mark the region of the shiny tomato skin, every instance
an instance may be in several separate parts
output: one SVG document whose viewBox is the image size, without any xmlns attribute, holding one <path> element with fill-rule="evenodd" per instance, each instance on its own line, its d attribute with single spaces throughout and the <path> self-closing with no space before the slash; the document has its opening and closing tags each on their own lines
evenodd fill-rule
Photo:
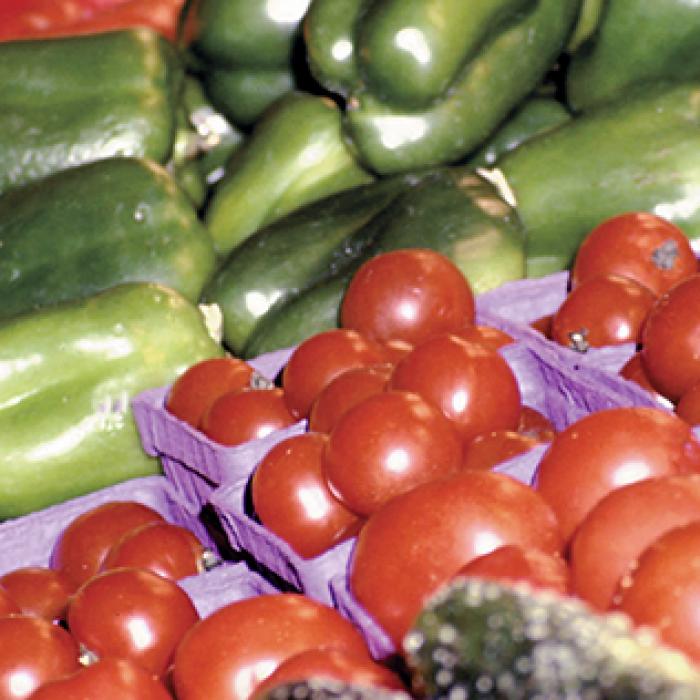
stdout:
<svg viewBox="0 0 700 700">
<path fill-rule="evenodd" d="M 671 222 L 652 213 L 631 211 L 619 214 L 603 221 L 589 232 L 579 247 L 572 269 L 571 279 L 574 287 L 591 278 L 604 274 L 618 274 L 633 279 L 649 288 L 656 296 L 661 295 L 677 282 L 697 271 L 697 262 L 689 240 L 679 228 Z"/>
<path fill-rule="evenodd" d="M 353 368 L 381 364 L 386 360 L 387 352 L 384 347 L 354 329 L 338 328 L 318 333 L 304 340 L 294 349 L 282 372 L 282 387 L 284 391 L 284 398 L 289 411 L 298 419 L 307 417 L 314 401 L 322 390 L 330 381 L 343 372 Z"/>
<path fill-rule="evenodd" d="M 202 432 L 211 440 L 225 446 L 237 446 L 252 440 L 261 439 L 274 432 L 293 425 L 297 420 L 288 410 L 281 388 L 269 388 L 267 389 L 251 389 L 226 393 L 216 399 L 205 412 L 200 425 Z"/>
<path fill-rule="evenodd" d="M 90 700 L 94 699 L 105 700 L 172 700 L 172 696 L 160 680 L 144 669 L 129 660 L 112 657 L 104 657 L 69 675 L 44 684 L 31 696 L 32 700 Z"/>
<path fill-rule="evenodd" d="M 606 610 L 616 603 L 615 596 L 619 582 L 630 570 L 643 550 L 661 535 L 671 529 L 700 518 L 700 474 L 675 475 L 642 480 L 614 490 L 600 500 L 584 519 L 573 538 L 569 553 L 573 592 L 599 610 Z"/>
<path fill-rule="evenodd" d="M 616 608 L 630 616 L 635 625 L 654 628 L 663 642 L 684 652 L 695 664 L 700 663 L 700 577 L 700 519 L 668 531 L 653 542 L 640 556 L 632 573 L 624 582 L 620 602 Z"/>
<path fill-rule="evenodd" d="M 196 428 L 199 424 L 204 413 L 214 400 L 225 393 L 243 389 L 250 386 L 254 370 L 248 363 L 238 358 L 227 356 L 205 359 L 191 366 L 173 382 L 166 398 L 165 407 L 167 411 Z"/>
<path fill-rule="evenodd" d="M 689 387 L 681 396 L 675 408 L 676 414 L 688 423 L 695 426 L 700 425 L 700 382 L 697 382 Z"/>
<path fill-rule="evenodd" d="M 540 442 L 550 442 L 558 430 L 550 419 L 540 411 L 528 405 L 523 405 L 520 414 L 516 430 L 523 435 L 533 438 Z"/>
<path fill-rule="evenodd" d="M 329 489 L 322 470 L 322 457 L 329 438 L 324 433 L 307 432 L 281 441 L 270 450 L 256 467 L 251 480 L 251 492 L 254 511 L 263 525 L 290 545 L 293 550 L 303 558 L 315 557 L 356 534 L 363 521 L 337 499 Z"/>
<path fill-rule="evenodd" d="M 113 656 L 129 659 L 159 677 L 164 674 L 182 637 L 200 618 L 188 594 L 174 582 L 145 569 L 121 568 L 99 573 L 80 587 L 71 600 L 67 614 L 68 629 L 76 640 L 98 656 Z"/>
<path fill-rule="evenodd" d="M 565 559 L 560 554 L 553 554 L 534 549 L 527 549 L 514 545 L 505 545 L 472 560 L 459 569 L 456 576 L 475 577 L 509 583 L 525 582 L 534 587 L 552 590 L 566 595 L 570 589 L 570 578 L 568 566 Z"/>
<path fill-rule="evenodd" d="M 50 565 L 70 578 L 76 586 L 82 583 L 98 572 L 104 558 L 109 550 L 125 533 L 134 528 L 152 521 L 163 521 L 162 515 L 149 506 L 133 501 L 109 501 L 85 512 L 73 519 L 63 530 L 57 539 L 51 552 Z"/>
<path fill-rule="evenodd" d="M 517 426 L 521 410 L 521 394 L 515 374 L 506 361 L 499 353 L 474 342 L 467 341 L 452 334 L 441 334 L 418 345 L 402 360 L 395 367 L 390 384 L 393 389 L 415 392 L 439 408 L 457 427 L 463 439 L 467 441 L 479 434 L 498 429 L 513 429 Z"/>
<path fill-rule="evenodd" d="M 172 523 L 164 521 L 145 524 L 128 532 L 111 548 L 101 566 L 101 570 L 128 567 L 135 567 L 148 569 L 161 576 L 175 580 L 200 573 L 203 569 L 204 546 L 190 530 Z"/>
<path fill-rule="evenodd" d="M 636 351 L 622 366 L 619 371 L 620 376 L 630 381 L 634 382 L 644 389 L 656 396 L 661 397 L 652 385 L 643 365 L 640 352 Z"/>
<path fill-rule="evenodd" d="M 584 351 L 588 348 L 639 342 L 645 320 L 656 299 L 655 295 L 646 287 L 631 279 L 614 275 L 606 275 L 589 279 L 581 283 L 569 293 L 552 317 L 549 336 L 554 342 L 574 350 Z"/>
<path fill-rule="evenodd" d="M 342 414 L 365 398 L 384 391 L 388 384 L 393 369 L 392 365 L 382 364 L 350 369 L 335 377 L 320 393 L 312 405 L 308 421 L 309 430 L 329 433 Z"/>
<path fill-rule="evenodd" d="M 459 329 L 454 334 L 466 340 L 474 342 L 480 343 L 494 350 L 501 348 L 514 342 L 514 338 L 509 334 L 495 327 L 481 324 L 469 324 Z"/>
<path fill-rule="evenodd" d="M 557 513 L 563 537 L 568 541 L 586 516 L 599 500 L 616 488 L 651 477 L 696 472 L 700 470 L 700 442 L 693 437 L 689 426 L 671 412 L 649 407 L 617 407 L 594 412 L 576 421 L 556 435 L 540 461 L 535 478 L 535 487 Z"/>
<path fill-rule="evenodd" d="M 21 613 L 20 605 L 13 599 L 8 591 L 0 585 L 0 617 L 4 617 L 8 615 Z"/>
<path fill-rule="evenodd" d="M 373 660 L 366 655 L 360 655 L 336 648 L 308 649 L 292 656 L 281 662 L 274 672 L 257 686 L 253 698 L 260 697 L 280 684 L 306 680 L 314 678 L 325 678 L 350 684 L 407 691 L 405 685 L 396 674 L 387 667 Z"/>
<path fill-rule="evenodd" d="M 0 699 L 5 700 L 17 700 L 30 697 L 35 690 L 43 684 L 71 673 L 80 668 L 78 644 L 65 629 L 47 620 L 33 616 L 21 615 L 11 615 L 0 619 Z"/>
<path fill-rule="evenodd" d="M 331 490 L 349 509 L 363 517 L 370 515 L 392 498 L 426 481 L 456 473 L 462 468 L 463 443 L 454 425 L 433 405 L 419 395 L 411 392 L 392 390 L 370 396 L 347 411 L 338 421 L 330 433 L 323 457 L 323 472 Z"/>
<path fill-rule="evenodd" d="M 651 383 L 658 392 L 672 401 L 677 402 L 685 391 L 700 380 L 700 272 L 681 281 L 661 296 L 649 314 L 643 333 L 641 355 L 643 365 Z"/>
<path fill-rule="evenodd" d="M 505 461 L 528 451 L 540 443 L 537 439 L 513 430 L 496 430 L 486 433 L 482 433 L 466 443 L 462 467 L 467 469 L 488 470 Z"/>
<path fill-rule="evenodd" d="M 0 579 L 0 590 L 6 591 L 12 599 L 19 607 L 23 614 L 41 617 L 50 621 L 58 621 L 63 619 L 70 597 L 76 588 L 71 580 L 61 572 L 44 566 L 27 566 L 14 569 L 4 574 Z"/>
<path fill-rule="evenodd" d="M 342 300 L 340 314 L 341 326 L 356 329 L 367 336 L 383 342 L 394 338 L 416 344 L 437 333 L 456 331 L 466 324 L 474 322 L 475 310 L 474 296 L 468 282 L 457 266 L 446 256 L 429 249 L 414 248 L 391 251 L 377 255 L 364 263 L 353 276 Z"/>
<path fill-rule="evenodd" d="M 199 622 L 185 635 L 176 652 L 172 672 L 172 679 L 177 700 L 247 700 L 257 685 L 273 672 L 288 657 L 310 648 L 338 647 L 356 655 L 368 654 L 366 643 L 356 627 L 332 608 L 302 595 L 293 593 L 274 593 L 259 595 L 223 606 Z"/>
<path fill-rule="evenodd" d="M 467 562 L 505 544 L 515 544 L 527 549 L 534 548 L 553 554 L 561 552 L 562 542 L 555 514 L 546 502 L 530 487 L 503 474 L 465 470 L 453 476 L 425 483 L 391 500 L 369 518 L 360 532 L 350 561 L 349 584 L 352 594 L 386 632 L 397 648 L 428 596 L 449 579 Z"/>
</svg>

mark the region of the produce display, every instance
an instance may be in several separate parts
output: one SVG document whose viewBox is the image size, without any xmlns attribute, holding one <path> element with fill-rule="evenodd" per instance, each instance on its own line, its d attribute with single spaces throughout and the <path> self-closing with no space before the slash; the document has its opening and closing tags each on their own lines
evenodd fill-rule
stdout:
<svg viewBox="0 0 700 700">
<path fill-rule="evenodd" d="M 502 0 L 468 3 L 452 0 L 6 0 L 0 10 L 0 293 L 0 699 L 249 700 L 336 698 L 415 700 L 434 698 L 700 698 L 697 559 L 700 555 L 700 232 L 698 8 L 682 0 Z"/>
</svg>

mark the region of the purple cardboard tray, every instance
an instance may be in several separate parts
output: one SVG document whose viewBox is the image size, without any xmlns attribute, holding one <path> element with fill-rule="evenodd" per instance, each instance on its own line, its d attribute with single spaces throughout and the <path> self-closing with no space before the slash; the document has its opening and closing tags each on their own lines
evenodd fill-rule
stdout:
<svg viewBox="0 0 700 700">
<path fill-rule="evenodd" d="M 54 543 L 65 526 L 82 513 L 107 502 L 133 500 L 153 508 L 167 520 L 190 529 L 207 545 L 211 545 L 196 516 L 164 476 L 150 476 L 130 480 L 0 524 L 0 576 L 16 568 L 28 566 L 49 566 Z M 241 563 L 223 563 L 207 572 L 186 578 L 177 583 L 189 594 L 201 617 L 228 603 L 275 590 L 270 583 Z"/>
</svg>

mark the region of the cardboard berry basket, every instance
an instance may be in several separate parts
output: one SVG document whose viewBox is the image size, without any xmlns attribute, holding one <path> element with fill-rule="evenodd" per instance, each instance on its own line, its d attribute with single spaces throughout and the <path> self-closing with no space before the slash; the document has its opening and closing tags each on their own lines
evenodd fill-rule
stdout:
<svg viewBox="0 0 700 700">
<path fill-rule="evenodd" d="M 35 566 L 49 566 L 54 545 L 64 527 L 81 514 L 104 503 L 116 501 L 136 501 L 154 509 L 168 521 L 190 529 L 206 546 L 215 549 L 194 513 L 164 476 L 150 476 L 130 480 L 47 508 L 0 524 L 0 576 L 20 567 Z M 202 618 L 224 604 L 274 590 L 270 584 L 243 564 L 223 563 L 206 572 L 180 580 L 179 585 L 188 593 Z"/>
</svg>

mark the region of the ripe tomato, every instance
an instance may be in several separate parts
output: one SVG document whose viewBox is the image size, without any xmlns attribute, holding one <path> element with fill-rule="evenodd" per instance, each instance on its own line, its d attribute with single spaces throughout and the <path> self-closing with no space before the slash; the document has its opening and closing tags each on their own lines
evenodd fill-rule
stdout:
<svg viewBox="0 0 700 700">
<path fill-rule="evenodd" d="M 165 407 L 171 414 L 197 428 L 205 411 L 215 399 L 227 392 L 240 390 L 251 386 L 254 370 L 246 361 L 233 357 L 228 356 L 205 359 L 191 366 L 174 381 L 166 398 Z"/>
<path fill-rule="evenodd" d="M 650 312 L 643 333 L 641 354 L 643 365 L 652 384 L 658 392 L 672 401 L 677 402 L 683 393 L 700 380 L 700 272 L 678 283 L 659 299 Z"/>
<path fill-rule="evenodd" d="M 469 324 L 456 331 L 454 334 L 469 341 L 480 343 L 494 350 L 498 349 L 513 342 L 514 338 L 506 332 L 492 326 L 484 325 Z"/>
<path fill-rule="evenodd" d="M 361 655 L 336 648 L 309 649 L 293 655 L 281 662 L 273 673 L 257 686 L 253 698 L 258 697 L 284 683 L 300 681 L 316 678 L 326 678 L 347 683 L 369 687 L 386 688 L 394 690 L 406 690 L 405 686 L 397 675 L 387 667 L 374 661 L 366 655 Z"/>
<path fill-rule="evenodd" d="M 285 659 L 306 649 L 336 647 L 355 654 L 368 655 L 367 646 L 357 628 L 336 610 L 302 595 L 291 593 L 259 595 L 223 606 L 196 624 L 185 636 L 176 651 L 172 673 L 173 686 L 178 700 L 247 700 L 258 684 L 272 673 Z"/>
<path fill-rule="evenodd" d="M 291 413 L 298 419 L 307 417 L 313 402 L 325 386 L 333 379 L 344 371 L 357 367 L 380 364 L 386 360 L 386 351 L 382 346 L 356 331 L 340 328 L 318 333 L 301 342 L 292 353 L 285 366 L 282 375 L 282 384 L 286 404 Z"/>
<path fill-rule="evenodd" d="M 572 540 L 569 556 L 572 576 L 572 591 L 598 609 L 605 610 L 615 603 L 614 597 L 618 584 L 634 565 L 641 552 L 663 533 L 673 528 L 700 518 L 700 474 L 687 475 L 675 475 L 642 480 L 616 489 L 601 499 L 586 516 Z"/>
<path fill-rule="evenodd" d="M 687 389 L 681 396 L 675 408 L 676 414 L 691 425 L 700 425 L 700 382 L 696 382 Z"/>
<path fill-rule="evenodd" d="M 641 555 L 630 577 L 625 580 L 618 609 L 629 615 L 636 625 L 653 627 L 663 642 L 684 652 L 696 663 L 700 663 L 700 577 L 698 573 L 700 558 L 700 519 L 668 531 L 653 542 Z"/>
<path fill-rule="evenodd" d="M 323 471 L 331 489 L 350 510 L 362 516 L 368 516 L 392 498 L 426 481 L 456 473 L 461 469 L 463 450 L 462 440 L 452 423 L 437 408 L 415 393 L 395 390 L 373 395 L 351 408 L 340 418 L 330 434 L 323 458 Z"/>
<path fill-rule="evenodd" d="M 514 545 L 504 545 L 488 553 L 473 559 L 458 570 L 456 576 L 476 577 L 510 583 L 525 582 L 536 588 L 545 588 L 564 594 L 569 593 L 569 570 L 565 559 L 558 554 L 553 554 L 534 549 L 527 549 Z"/>
<path fill-rule="evenodd" d="M 553 318 L 553 313 L 547 314 L 536 319 L 530 323 L 530 327 L 540 333 L 546 338 L 550 338 L 552 318 Z"/>
<path fill-rule="evenodd" d="M 79 668 L 79 651 L 78 644 L 65 629 L 49 621 L 37 617 L 22 615 L 11 615 L 0 619 L 0 699 L 5 700 L 17 700 L 30 697 L 35 690 L 43 684 L 71 673 Z"/>
<path fill-rule="evenodd" d="M 522 434 L 533 438 L 541 442 L 548 442 L 552 440 L 557 431 L 553 423 L 541 412 L 528 405 L 523 405 L 520 414 L 516 431 Z"/>
<path fill-rule="evenodd" d="M 393 369 L 389 364 L 353 368 L 346 371 L 337 376 L 323 388 L 312 405 L 308 424 L 309 430 L 327 433 L 331 430 L 341 415 L 350 408 L 371 395 L 382 392 L 386 389 Z"/>
<path fill-rule="evenodd" d="M 397 648 L 428 596 L 453 576 L 459 568 L 472 559 L 505 544 L 515 544 L 527 549 L 534 548 L 553 554 L 561 551 L 562 542 L 555 514 L 541 496 L 531 488 L 503 474 L 477 471 L 463 471 L 453 476 L 428 482 L 394 498 L 368 518 L 359 535 L 350 562 L 349 583 L 352 594 L 386 632 Z"/>
<path fill-rule="evenodd" d="M 162 675 L 168 667 L 176 647 L 185 633 L 200 618 L 187 593 L 174 582 L 145 569 L 121 568 L 99 573 L 79 588 L 68 606 L 67 623 L 72 636 L 87 649 L 99 656 L 113 656 L 129 659 L 156 675 Z"/>
<path fill-rule="evenodd" d="M 355 535 L 362 521 L 332 494 L 322 472 L 322 455 L 328 441 L 328 435 L 321 433 L 308 432 L 282 440 L 268 452 L 255 469 L 251 482 L 251 494 L 255 512 L 262 524 L 290 545 L 295 552 L 305 558 L 318 556 L 340 542 Z"/>
<path fill-rule="evenodd" d="M 365 262 L 354 275 L 345 293 L 340 310 L 341 327 L 356 329 L 367 336 L 380 341 L 399 339 L 415 344 L 437 333 L 455 331 L 474 320 L 475 308 L 473 293 L 465 277 L 449 258 L 433 250 L 415 248 L 392 251 L 380 254 Z"/>
<path fill-rule="evenodd" d="M 573 350 L 584 352 L 590 347 L 601 347 L 639 341 L 644 321 L 656 299 L 655 295 L 646 287 L 631 279 L 616 275 L 606 275 L 588 279 L 576 286 L 566 297 L 552 317 L 549 336 L 552 340 Z"/>
<path fill-rule="evenodd" d="M 417 346 L 402 360 L 396 365 L 390 384 L 393 389 L 415 392 L 439 408 L 457 427 L 464 440 L 469 440 L 481 433 L 501 429 L 516 429 L 521 409 L 521 396 L 516 377 L 505 359 L 497 352 L 474 342 L 470 342 L 451 334 L 441 334 L 433 337 Z"/>
<path fill-rule="evenodd" d="M 104 558 L 109 550 L 125 533 L 134 528 L 152 521 L 163 521 L 163 517 L 158 512 L 146 505 L 133 501 L 111 501 L 95 507 L 78 516 L 65 527 L 55 542 L 51 555 L 51 567 L 63 573 L 77 586 L 98 572 Z"/>
<path fill-rule="evenodd" d="M 700 442 L 693 437 L 690 427 L 675 415 L 664 410 L 646 407 L 620 407 L 598 411 L 581 418 L 556 435 L 540 461 L 535 478 L 535 487 L 557 514 L 564 538 L 568 541 L 585 517 L 600 499 L 614 489 L 643 479 L 670 474 L 690 473 L 700 470 Z"/>
<path fill-rule="evenodd" d="M 603 221 L 588 234 L 579 247 L 572 269 L 572 285 L 577 286 L 587 280 L 600 275 L 611 274 L 621 275 L 633 279 L 649 288 L 655 295 L 659 296 L 680 280 L 697 271 L 697 262 L 688 239 L 680 229 L 669 221 L 648 212 L 626 212 Z"/>
<path fill-rule="evenodd" d="M 75 589 L 73 582 L 62 572 L 44 566 L 28 566 L 11 570 L 0 577 L 0 589 L 4 590 L 19 607 L 23 614 L 41 617 L 50 621 L 57 621 L 63 619 L 69 598 Z"/>
<path fill-rule="evenodd" d="M 91 698 L 99 698 L 99 700 L 172 700 L 172 697 L 162 682 L 147 671 L 130 660 L 111 657 L 105 657 L 94 662 L 69 675 L 44 684 L 31 696 L 32 700 L 87 700 Z"/>
<path fill-rule="evenodd" d="M 166 578 L 176 580 L 202 572 L 205 565 L 205 547 L 192 532 L 185 528 L 165 521 L 148 523 L 130 531 L 111 547 L 100 569 L 105 570 L 124 567 L 134 567 L 148 569 Z"/>
<path fill-rule="evenodd" d="M 463 468 L 481 470 L 489 470 L 504 461 L 528 451 L 540 443 L 536 438 L 511 430 L 496 430 L 478 435 L 466 443 L 464 459 L 462 464 Z"/>
<path fill-rule="evenodd" d="M 645 371 L 641 358 L 641 354 L 638 350 L 629 358 L 619 370 L 619 374 L 626 379 L 634 382 L 654 395 L 661 396 L 653 387 Z"/>
<path fill-rule="evenodd" d="M 11 614 L 20 613 L 21 611 L 19 606 L 10 595 L 9 592 L 0 585 L 0 617 L 4 617 Z"/>
<path fill-rule="evenodd" d="M 215 400 L 206 411 L 199 427 L 205 435 L 217 443 L 228 446 L 239 445 L 252 440 L 261 439 L 275 431 L 293 425 L 296 421 L 295 417 L 289 412 L 281 388 L 270 388 L 266 389 L 251 389 L 226 393 Z"/>
</svg>

